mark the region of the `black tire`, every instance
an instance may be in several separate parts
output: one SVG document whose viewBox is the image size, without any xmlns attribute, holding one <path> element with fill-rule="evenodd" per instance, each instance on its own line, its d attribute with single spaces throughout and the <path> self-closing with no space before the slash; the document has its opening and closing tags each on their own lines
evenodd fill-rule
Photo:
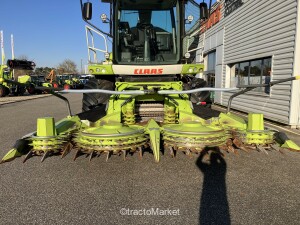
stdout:
<svg viewBox="0 0 300 225">
<path fill-rule="evenodd" d="M 6 87 L 2 85 L 0 85 L 0 97 L 5 97 L 6 95 L 6 91 L 7 93 L 6 88 Z"/>
<path fill-rule="evenodd" d="M 10 94 L 10 89 L 7 87 L 5 87 L 5 96 Z"/>
<path fill-rule="evenodd" d="M 83 94 L 82 105 L 82 111 L 84 112 L 92 109 L 98 106 L 102 106 L 106 104 L 110 97 L 111 96 L 107 94 L 95 93 L 85 93 Z M 84 89 L 96 89 L 113 90 L 114 86 L 114 84 L 112 81 L 103 79 L 89 79 L 89 81 L 85 84 Z"/>
<path fill-rule="evenodd" d="M 194 99 L 194 101 L 196 100 L 196 102 L 208 102 L 212 101 L 210 99 L 210 92 L 208 91 L 203 91 L 205 92 L 201 92 L 195 93 L 191 95 L 191 99 Z M 204 79 L 198 78 L 194 78 L 192 81 L 191 89 L 195 89 L 200 88 L 209 87 L 207 83 Z"/>
<path fill-rule="evenodd" d="M 31 84 L 27 87 L 27 91 L 30 95 L 34 95 L 36 92 L 35 86 L 32 84 Z"/>
<path fill-rule="evenodd" d="M 183 81 L 184 81 L 184 90 L 188 90 L 200 88 L 208 87 L 207 83 L 204 79 L 193 77 L 185 77 Z M 209 91 L 206 91 L 202 92 L 194 93 L 190 94 L 190 100 L 193 102 L 191 103 L 206 102 L 210 102 L 210 93 Z"/>
<path fill-rule="evenodd" d="M 18 86 L 17 89 L 17 95 L 19 96 L 23 96 L 26 90 L 25 87 L 21 86 Z"/>
<path fill-rule="evenodd" d="M 59 84 L 55 81 L 53 82 L 52 83 L 52 87 L 55 88 L 59 88 Z"/>
<path fill-rule="evenodd" d="M 63 89 L 66 90 L 72 89 L 72 86 L 68 84 L 64 84 Z"/>
</svg>

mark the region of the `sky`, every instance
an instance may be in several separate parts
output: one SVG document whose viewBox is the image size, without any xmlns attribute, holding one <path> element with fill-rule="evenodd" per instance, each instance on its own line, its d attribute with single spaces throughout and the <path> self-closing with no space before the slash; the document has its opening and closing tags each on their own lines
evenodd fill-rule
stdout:
<svg viewBox="0 0 300 225">
<path fill-rule="evenodd" d="M 11 58 L 11 50 L 10 37 L 12 33 L 14 37 L 14 48 L 15 58 L 26 56 L 28 60 L 32 60 L 36 63 L 37 67 L 56 67 L 66 59 L 70 59 L 76 63 L 79 71 L 82 63 L 87 64 L 88 55 L 85 34 L 85 23 L 81 17 L 80 0 L 1 0 L 0 6 L 1 10 L 0 15 L 0 30 L 3 30 L 4 42 L 4 47 L 6 60 Z M 105 4 L 98 0 L 90 0 L 93 4 L 93 23 L 107 31 L 109 25 L 101 23 L 100 16 L 103 12 L 109 15 L 109 4 Z"/>
</svg>

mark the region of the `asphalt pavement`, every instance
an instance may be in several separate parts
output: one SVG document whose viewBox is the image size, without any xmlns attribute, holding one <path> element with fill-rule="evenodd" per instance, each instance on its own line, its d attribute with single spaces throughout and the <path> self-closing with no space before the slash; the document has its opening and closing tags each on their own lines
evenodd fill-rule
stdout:
<svg viewBox="0 0 300 225">
<path fill-rule="evenodd" d="M 86 157 L 80 157 L 73 162 L 74 151 L 62 159 L 55 157 L 47 158 L 42 164 L 39 157 L 32 158 L 23 164 L 21 158 L 0 165 L 0 224 L 152 224 L 288 224 L 299 224 L 300 218 L 300 177 L 299 173 L 300 163 L 300 153 L 287 151 L 283 154 L 273 151 L 268 155 L 257 152 L 246 153 L 242 152 L 237 156 L 228 153 L 224 160 L 217 155 L 211 155 L 211 163 L 207 163 L 204 159 L 195 157 L 191 159 L 180 153 L 175 160 L 168 155 L 162 156 L 160 163 L 155 163 L 153 157 L 150 153 L 145 153 L 141 161 L 136 154 L 123 161 L 122 157 L 112 156 L 107 163 L 104 156 L 96 157 L 90 162 Z M 67 115 L 67 110 L 63 101 L 54 97 L 47 97 L 38 99 L 2 105 L 0 107 L 0 158 L 11 148 L 15 140 L 36 129 L 36 118 L 46 116 L 54 116 L 57 121 Z M 73 113 L 79 113 L 81 108 L 81 94 L 67 94 L 70 100 Z"/>
<path fill-rule="evenodd" d="M 32 95 L 26 94 L 28 95 L 18 96 L 11 96 L 1 97 L 0 100 L 0 105 L 9 104 L 15 102 L 26 101 L 35 99 L 40 98 L 46 97 L 50 95 L 51 94 L 46 94 Z"/>
</svg>

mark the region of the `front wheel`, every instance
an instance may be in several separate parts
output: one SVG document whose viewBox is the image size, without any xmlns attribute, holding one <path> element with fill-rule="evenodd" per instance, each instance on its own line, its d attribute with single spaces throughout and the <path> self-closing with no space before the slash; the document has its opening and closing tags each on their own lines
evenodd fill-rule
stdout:
<svg viewBox="0 0 300 225">
<path fill-rule="evenodd" d="M 7 91 L 5 86 L 1 85 L 0 86 L 0 97 L 5 97 L 7 93 L 6 94 Z"/>
<path fill-rule="evenodd" d="M 27 88 L 27 92 L 31 95 L 35 94 L 36 93 L 35 86 L 32 84 L 30 84 Z"/>
<path fill-rule="evenodd" d="M 208 87 L 207 83 L 204 79 L 200 78 L 185 76 L 183 82 L 184 80 L 184 89 L 186 90 L 190 90 L 195 89 Z M 190 94 L 190 100 L 193 102 L 191 103 L 205 102 L 209 102 L 210 100 L 210 92 L 208 91 L 201 91 L 203 92 L 199 92 Z"/>
<path fill-rule="evenodd" d="M 25 87 L 21 86 L 18 85 L 14 94 L 16 96 L 23 96 L 26 90 Z"/>
<path fill-rule="evenodd" d="M 58 88 L 59 86 L 60 85 L 56 82 L 52 82 L 52 87 L 54 88 Z"/>
<path fill-rule="evenodd" d="M 65 89 L 63 90 L 67 90 L 71 89 L 71 86 L 68 84 L 64 84 L 63 88 Z"/>
<path fill-rule="evenodd" d="M 82 111 L 84 112 L 94 108 L 98 106 L 105 105 L 109 99 L 110 95 L 106 94 L 96 93 L 85 93 L 83 94 L 82 105 Z M 84 85 L 84 89 L 96 89 L 113 90 L 114 86 L 114 84 L 112 81 L 103 79 L 91 79 Z"/>
</svg>

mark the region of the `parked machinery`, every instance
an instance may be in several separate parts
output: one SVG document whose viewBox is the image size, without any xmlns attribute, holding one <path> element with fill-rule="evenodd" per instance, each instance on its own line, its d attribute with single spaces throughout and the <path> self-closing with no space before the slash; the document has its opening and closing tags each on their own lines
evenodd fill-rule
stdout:
<svg viewBox="0 0 300 225">
<path fill-rule="evenodd" d="M 31 94 L 34 87 L 29 74 L 16 77 L 18 78 L 16 79 L 14 78 L 13 73 L 16 70 L 27 71 L 28 73 L 33 70 L 34 70 L 35 64 L 34 62 L 25 60 L 20 60 L 14 59 L 16 60 L 9 60 L 7 61 L 7 65 L 1 65 L 0 68 L 0 97 L 3 97 L 10 94 L 15 96 L 24 94 L 26 90 Z"/>
<path fill-rule="evenodd" d="M 159 163 L 162 152 L 167 153 L 174 157 L 181 152 L 188 156 L 195 154 L 202 154 L 209 151 L 221 152 L 258 151 L 265 152 L 273 150 L 281 152 L 283 148 L 299 151 L 300 147 L 286 137 L 286 135 L 264 127 L 263 115 L 259 113 L 250 113 L 247 120 L 230 113 L 231 100 L 237 96 L 258 87 L 269 86 L 288 81 L 299 80 L 300 76 L 277 81 L 273 81 L 267 84 L 240 86 L 236 88 L 213 88 L 194 85 L 195 81 L 194 76 L 203 70 L 203 65 L 193 64 L 188 51 L 184 51 L 183 46 L 187 38 L 184 27 L 191 21 L 208 17 L 207 5 L 203 2 L 199 5 L 191 0 L 145 0 L 141 1 L 123 0 L 101 0 L 111 6 L 111 15 L 109 20 L 105 14 L 101 16 L 103 21 L 110 24 L 111 32 L 107 33 L 98 28 L 91 22 L 92 14 L 92 2 L 81 3 L 83 19 L 90 25 L 86 27 L 87 39 L 91 40 L 90 34 L 97 34 L 101 36 L 106 44 L 106 36 L 112 37 L 112 58 L 109 63 L 97 60 L 97 52 L 104 52 L 109 59 L 108 47 L 102 50 L 94 46 L 95 41 L 88 42 L 89 58 L 88 72 L 96 77 L 90 79 L 83 90 L 66 90 L 62 92 L 83 93 L 82 106 L 84 113 L 77 115 L 72 115 L 67 99 L 58 93 L 52 93 L 67 103 L 69 115 L 65 118 L 56 123 L 51 117 L 37 119 L 37 131 L 29 134 L 17 141 L 15 145 L 3 158 L 2 162 L 8 161 L 25 154 L 24 162 L 32 156 L 42 156 L 42 162 L 47 156 L 58 155 L 64 156 L 73 149 L 75 153 L 74 160 L 81 154 L 87 155 L 90 161 L 94 156 L 106 155 L 106 161 L 113 155 L 122 155 L 124 160 L 130 154 L 137 153 L 141 158 L 145 152 L 152 153 L 155 161 Z M 235 91 L 228 104 L 228 112 L 206 120 L 193 113 L 193 106 L 191 102 L 191 94 L 203 93 L 210 90 L 217 91 Z M 188 5 L 196 6 L 195 15 L 185 15 L 185 9 Z M 202 95 L 195 95 L 201 102 Z"/>
<path fill-rule="evenodd" d="M 66 90 L 73 89 L 79 89 L 83 88 L 84 85 L 81 82 L 79 77 L 80 77 L 79 75 L 71 74 L 63 74 L 61 75 L 57 75 L 57 81 L 60 87 L 61 87 Z"/>
</svg>

